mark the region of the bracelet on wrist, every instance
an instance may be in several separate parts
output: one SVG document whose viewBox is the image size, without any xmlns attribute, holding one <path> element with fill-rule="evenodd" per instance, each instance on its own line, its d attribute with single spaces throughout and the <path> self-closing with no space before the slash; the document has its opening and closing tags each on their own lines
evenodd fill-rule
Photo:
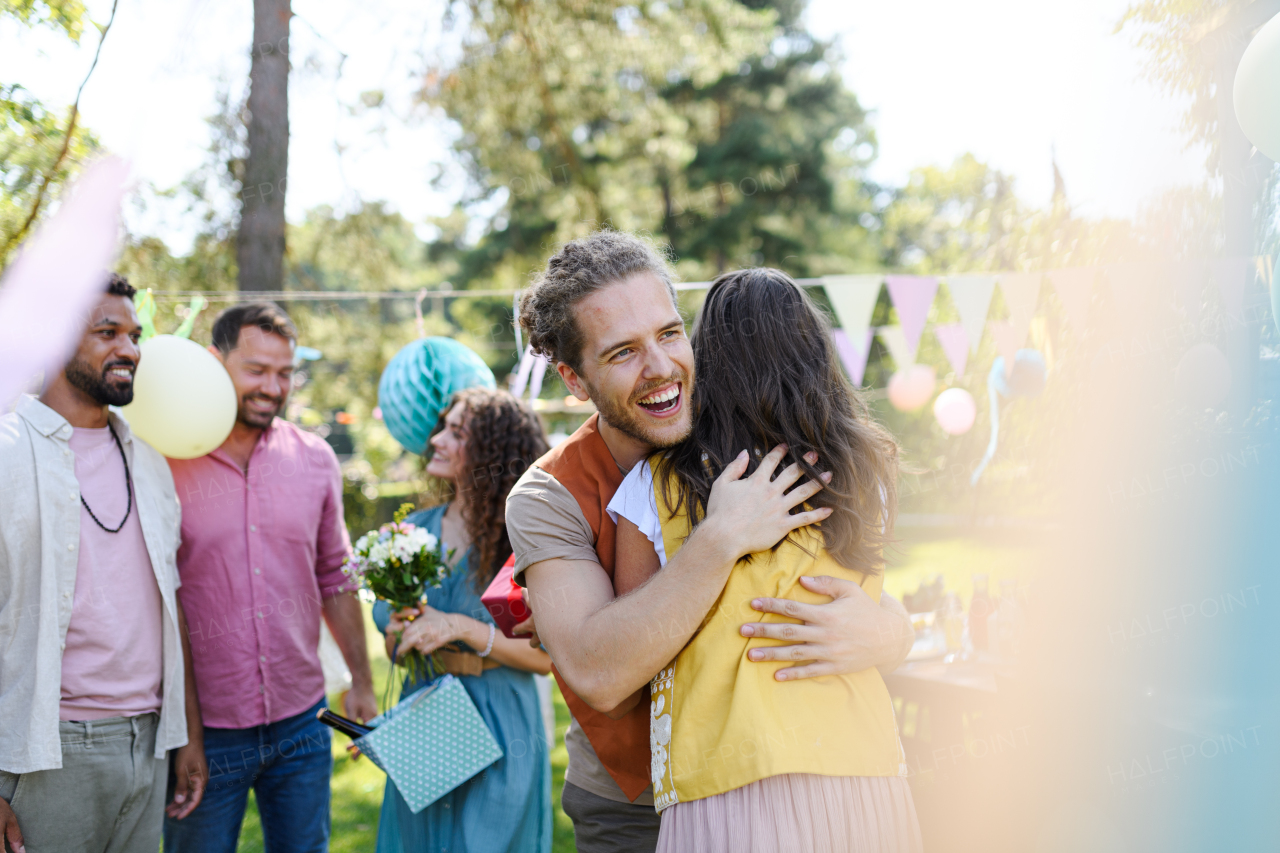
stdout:
<svg viewBox="0 0 1280 853">
<path fill-rule="evenodd" d="M 477 651 L 477 655 L 482 658 L 488 657 L 492 650 L 496 632 L 495 625 L 489 622 L 488 627 L 489 631 L 487 643 L 483 651 Z"/>
</svg>

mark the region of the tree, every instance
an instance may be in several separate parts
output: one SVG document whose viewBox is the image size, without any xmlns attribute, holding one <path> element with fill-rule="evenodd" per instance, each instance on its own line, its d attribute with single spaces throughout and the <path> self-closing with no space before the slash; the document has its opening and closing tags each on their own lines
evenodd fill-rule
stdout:
<svg viewBox="0 0 1280 853">
<path fill-rule="evenodd" d="M 247 154 L 241 191 L 241 212 L 237 242 L 238 284 L 243 291 L 269 291 L 282 289 L 284 276 L 285 232 L 285 204 L 289 135 L 288 101 L 290 0 L 254 0 L 254 35 L 248 104 Z"/>
<path fill-rule="evenodd" d="M 774 33 L 774 13 L 749 9 L 731 0 L 628 4 L 598 0 L 569 0 L 480 2 L 472 0 L 456 4 L 467 14 L 469 27 L 459 62 L 427 72 L 423 101 L 440 109 L 461 128 L 456 148 L 474 189 L 461 208 L 472 211 L 478 202 L 501 203 L 476 247 L 457 241 L 437 246 L 437 257 L 455 259 L 451 280 L 460 285 L 481 277 L 517 285 L 542 258 L 547 245 L 573 238 L 607 224 L 620 229 L 651 231 L 660 230 L 665 205 L 659 175 L 668 175 L 668 191 L 684 193 L 683 174 L 697 152 L 697 144 L 716 127 L 716 107 L 706 101 L 679 105 L 664 97 L 669 88 L 685 80 L 700 89 L 737 70 L 748 57 L 763 53 Z"/>
<path fill-rule="evenodd" d="M 765 264 L 784 268 L 797 275 L 848 272 L 851 268 L 874 266 L 876 259 L 866 229 L 859 221 L 870 205 L 861 170 L 875 154 L 874 137 L 863 109 L 838 74 L 839 57 L 833 43 L 818 41 L 799 24 L 805 3 L 798 0 L 746 0 L 744 7 L 772 11 L 779 27 L 774 39 L 761 51 L 707 86 L 685 78 L 668 87 L 663 96 L 683 112 L 706 107 L 713 125 L 697 139 L 696 154 L 681 176 L 658 173 L 664 203 L 661 229 L 679 256 L 702 262 L 687 271 L 707 278 L 729 267 Z M 672 191 L 683 182 L 687 188 L 684 197 Z"/>
<path fill-rule="evenodd" d="M 99 30 L 99 41 L 88 71 L 81 84 L 64 122 L 19 84 L 0 83 L 0 269 L 4 266 L 45 210 L 87 156 L 98 147 L 95 139 L 78 124 L 80 95 L 97 64 L 102 45 L 114 19 L 117 3 L 113 2 L 109 19 L 105 25 L 95 25 Z M 0 17 L 11 17 L 28 26 L 44 26 L 60 31 L 73 42 L 79 43 L 87 17 L 84 5 L 76 0 L 0 0 Z"/>
</svg>

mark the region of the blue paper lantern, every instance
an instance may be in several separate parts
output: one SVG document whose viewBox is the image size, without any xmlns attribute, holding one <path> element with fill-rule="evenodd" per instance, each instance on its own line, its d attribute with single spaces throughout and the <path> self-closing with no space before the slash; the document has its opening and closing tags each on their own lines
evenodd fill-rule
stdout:
<svg viewBox="0 0 1280 853">
<path fill-rule="evenodd" d="M 496 388 L 496 382 L 491 370 L 476 353 L 453 339 L 442 337 L 430 337 L 417 340 L 403 347 L 389 362 L 380 379 L 378 394 L 383 421 L 392 435 L 406 450 L 418 454 L 425 452 L 428 439 L 451 396 L 458 391 L 473 387 Z"/>
</svg>

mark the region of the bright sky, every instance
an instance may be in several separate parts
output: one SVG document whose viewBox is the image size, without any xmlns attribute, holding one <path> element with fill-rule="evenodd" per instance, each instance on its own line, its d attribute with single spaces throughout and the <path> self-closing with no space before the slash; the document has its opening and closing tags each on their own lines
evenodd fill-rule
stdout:
<svg viewBox="0 0 1280 853">
<path fill-rule="evenodd" d="M 894 0 L 814 0 L 808 12 L 809 27 L 821 36 L 838 36 L 846 59 L 843 74 L 873 117 L 881 147 L 873 178 L 900 183 L 913 166 L 946 163 L 966 150 L 1017 177 L 1021 196 L 1034 203 L 1047 200 L 1051 190 L 1050 149 L 1054 145 L 1071 200 L 1088 215 L 1128 215 L 1160 188 L 1200 181 L 1202 156 L 1183 150 L 1175 131 L 1180 109 L 1140 78 L 1140 58 L 1125 35 L 1111 35 L 1127 0 L 1079 0 L 1067 5 L 1036 0 Z M 438 55 L 443 0 L 383 0 L 374 7 L 337 0 L 294 0 L 289 215 L 294 220 L 314 204 L 348 205 L 357 198 L 385 200 L 415 222 L 446 212 L 461 186 L 449 154 L 450 127 L 411 103 L 417 72 Z M 97 69 L 81 100 L 84 120 L 110 148 L 132 156 L 140 177 L 159 186 L 172 185 L 201 163 L 209 137 L 204 118 L 213 112 L 219 88 L 240 92 L 247 75 L 253 16 L 251 0 L 123 0 Z M 77 49 L 55 33 L 25 31 L 10 22 L 0 22 L 0 81 L 20 81 L 49 104 L 70 103 L 92 56 L 94 35 Z M 180 250 L 187 236 L 163 217 L 141 222 L 134 213 L 135 227 L 167 237 Z M 385 89 L 392 114 L 353 111 L 362 91 Z M 111 4 L 105 0 L 88 0 L 93 19 L 105 22 Z M 429 181 L 442 167 L 451 179 L 438 190 Z"/>
</svg>

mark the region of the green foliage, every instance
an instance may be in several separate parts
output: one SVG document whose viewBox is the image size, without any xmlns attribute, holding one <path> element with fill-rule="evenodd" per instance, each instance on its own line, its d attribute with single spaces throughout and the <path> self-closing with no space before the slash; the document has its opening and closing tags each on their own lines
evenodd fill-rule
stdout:
<svg viewBox="0 0 1280 853">
<path fill-rule="evenodd" d="M 48 108 L 18 84 L 0 85 L 0 270 L 6 265 L 15 246 L 10 245 L 30 215 L 41 187 L 47 175 L 52 197 L 78 171 L 81 165 L 98 147 L 98 141 L 88 130 L 78 127 L 73 134 L 66 156 L 50 175 L 65 140 L 67 120 Z"/>
<path fill-rule="evenodd" d="M 859 175 L 875 150 L 865 114 L 839 77 L 834 48 L 806 33 L 797 23 L 802 2 L 694 3 L 462 3 L 472 25 L 465 53 L 457 63 L 428 73 L 423 98 L 458 123 L 461 133 L 455 148 L 474 182 L 474 195 L 440 225 L 441 235 L 431 250 L 456 284 L 482 280 L 489 286 L 520 286 L 551 246 L 603 225 L 654 233 L 671 245 L 687 278 L 706 278 L 730 266 L 776 264 L 803 276 L 876 265 L 874 250 L 859 216 L 870 206 Z M 467 242 L 461 223 L 478 200 L 501 202 L 477 244 Z"/>
<path fill-rule="evenodd" d="M 1170 93 L 1189 98 L 1189 103 L 1183 117 L 1182 128 L 1191 143 L 1203 143 L 1210 148 L 1209 168 L 1217 169 L 1217 147 L 1219 139 L 1219 95 L 1230 98 L 1230 86 L 1223 87 L 1222 63 L 1245 34 L 1228 32 L 1233 17 L 1252 4 L 1255 0 L 1139 0 L 1129 6 L 1116 26 L 1116 33 L 1129 30 L 1135 43 L 1146 55 L 1145 72 L 1148 78 Z"/>
<path fill-rule="evenodd" d="M 84 22 L 88 20 L 84 4 L 78 0 L 0 0 L 0 17 L 10 16 L 29 26 L 45 26 L 61 31 L 74 42 L 78 42 L 83 31 Z"/>
</svg>

